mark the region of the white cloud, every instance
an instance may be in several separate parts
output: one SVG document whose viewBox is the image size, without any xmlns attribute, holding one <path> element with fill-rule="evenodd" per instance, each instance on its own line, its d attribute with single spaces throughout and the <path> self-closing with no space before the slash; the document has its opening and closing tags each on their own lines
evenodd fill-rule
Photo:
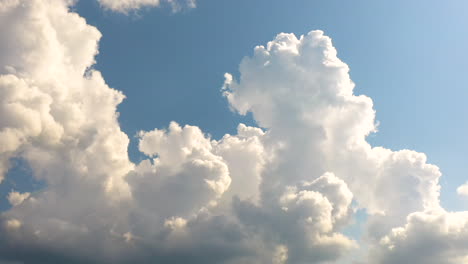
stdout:
<svg viewBox="0 0 468 264">
<path fill-rule="evenodd" d="M 468 249 L 466 246 L 468 242 L 468 212 L 457 212 L 453 213 L 442 211 L 415 212 L 408 217 L 408 223 L 403 227 L 393 229 L 390 234 L 384 237 L 379 243 L 375 258 L 378 263 L 386 264 L 399 263 L 430 264 L 451 264 L 466 263 L 468 260 Z"/>
<path fill-rule="evenodd" d="M 261 129 L 247 126 L 243 124 L 239 124 L 237 132 L 237 135 L 226 135 L 218 142 L 213 141 L 214 152 L 218 155 L 221 156 L 228 166 L 231 176 L 234 180 L 222 198 L 225 203 L 229 204 L 232 200 L 232 198 L 236 196 L 244 200 L 249 200 L 257 204 L 260 197 L 259 190 L 264 167 L 271 158 L 270 151 L 266 150 L 262 141 L 264 138 L 265 134 Z"/>
<path fill-rule="evenodd" d="M 258 138 L 263 133 L 258 129 L 240 126 L 239 136 L 227 136 L 225 141 L 213 142 L 197 128 L 189 126 L 181 127 L 173 123 L 167 131 L 157 130 L 141 133 L 141 150 L 150 156 L 148 160 L 136 165 L 128 160 L 128 137 L 120 129 L 117 118 L 116 106 L 125 98 L 121 93 L 108 87 L 99 72 L 92 69 L 100 35 L 98 30 L 86 24 L 83 18 L 68 10 L 68 1 L 25 0 L 21 1 L 2 2 L 0 18 L 1 45 L 0 56 L 0 134 L 0 156 L 3 172 L 7 171 L 9 158 L 23 158 L 31 167 L 33 176 L 46 182 L 45 189 L 32 194 L 19 205 L 0 214 L 2 234 L 0 241 L 0 259 L 39 263 L 47 262 L 88 263 L 112 263 L 145 262 L 149 259 L 171 262 L 193 262 L 205 263 L 255 256 L 257 243 L 251 242 L 229 208 L 230 202 L 222 201 L 225 209 L 214 208 L 230 185 L 231 180 L 227 162 L 248 166 L 255 169 L 233 170 L 232 174 L 247 178 L 250 173 L 258 173 L 262 166 L 255 164 L 262 150 Z M 237 190 L 228 191 L 231 198 L 242 191 L 238 183 Z M 12 194 L 9 199 L 14 203 L 19 202 L 18 195 Z M 245 150 L 245 157 L 230 150 Z M 227 216 L 212 213 L 216 210 L 225 211 Z M 249 193 L 255 196 L 255 186 Z"/>
<path fill-rule="evenodd" d="M 462 185 L 457 188 L 457 194 L 461 196 L 468 196 L 468 182 Z"/>
<path fill-rule="evenodd" d="M 162 4 L 166 4 L 170 6 L 174 12 L 179 11 L 184 8 L 196 8 L 196 0 L 98 0 L 103 7 L 116 12 L 127 13 L 132 10 L 136 10 L 140 9 L 144 7 L 158 7 Z"/>
<path fill-rule="evenodd" d="M 407 214 L 428 207 L 438 207 L 439 188 L 437 183 L 440 173 L 437 167 L 426 163 L 426 155 L 407 150 L 395 152 L 379 147 L 373 148 L 364 140 L 367 135 L 375 131 L 374 112 L 370 98 L 351 94 L 354 86 L 349 78 L 347 65 L 339 60 L 329 38 L 320 31 L 314 31 L 298 39 L 292 34 L 281 34 L 265 47 L 261 46 L 256 47 L 253 58 L 244 58 L 240 66 L 240 82 L 235 82 L 229 74 L 223 91 L 233 108 L 243 114 L 250 111 L 261 126 L 268 129 L 269 145 L 278 144 L 278 155 L 284 159 L 277 160 L 276 171 L 269 172 L 280 181 L 294 182 L 313 179 L 328 171 L 345 180 L 361 206 L 373 212 L 384 212 L 391 218 L 403 222 Z"/>
<path fill-rule="evenodd" d="M 128 138 L 120 129 L 117 119 L 116 106 L 125 98 L 121 93 L 108 87 L 99 72 L 91 69 L 101 34 L 97 29 L 86 24 L 85 20 L 68 10 L 68 1 L 56 0 L 3 1 L 0 17 L 1 46 L 0 55 L 0 144 L 0 159 L 3 164 L 3 173 L 8 166 L 8 160 L 13 157 L 21 158 L 30 164 L 34 177 L 46 181 L 47 188 L 30 196 L 22 204 L 2 213 L 0 219 L 9 227 L 15 226 L 15 232 L 10 232 L 0 239 L 3 245 L 7 242 L 9 246 L 2 246 L 1 253 L 3 259 L 21 255 L 11 249 L 37 252 L 36 248 L 42 248 L 52 256 L 68 252 L 79 245 L 85 246 L 90 241 L 99 241 L 90 236 L 105 218 L 118 221 L 118 209 L 115 204 L 130 199 L 130 191 L 124 178 L 134 166 L 128 159 L 127 149 Z M 98 236 L 109 231 L 110 227 L 94 233 Z M 10 225 L 13 218 L 22 225 Z M 22 261 L 29 257 L 25 252 L 24 259 L 16 259 Z M 15 202 L 14 195 L 9 200 Z M 101 249 L 106 247 L 103 242 Z"/>
<path fill-rule="evenodd" d="M 375 115 L 370 98 L 363 96 L 357 96 L 352 93 L 354 85 L 349 78 L 347 65 L 339 60 L 329 38 L 320 31 L 314 31 L 299 38 L 291 34 L 280 34 L 265 46 L 256 47 L 253 56 L 244 58 L 241 64 L 239 82 L 228 73 L 223 91 L 233 109 L 242 114 L 251 112 L 258 124 L 267 130 L 266 144 L 270 146 L 276 145 L 276 160 L 263 175 L 263 179 L 269 179 L 262 186 L 263 200 L 273 207 L 283 187 L 295 183 L 308 182 L 328 171 L 345 182 L 353 194 L 360 207 L 366 208 L 369 214 L 367 228 L 368 240 L 371 245 L 380 241 L 396 228 L 406 225 L 409 213 L 440 210 L 438 181 L 441 174 L 435 165 L 426 164 L 426 155 L 409 150 L 393 151 L 379 147 L 371 147 L 365 140 L 366 136 L 375 131 Z M 330 207 L 324 202 L 319 193 L 301 190 L 296 186 L 281 198 L 289 197 L 298 205 L 308 201 L 321 204 L 322 212 L 326 212 Z M 388 263 L 410 263 L 413 255 L 401 255 L 398 262 L 389 258 Z M 319 224 L 322 229 L 330 228 L 326 221 L 317 219 L 313 223 Z M 296 251 L 291 255 L 298 259 L 291 263 L 300 263 L 301 253 Z M 333 255 L 327 256 L 331 259 L 338 256 L 340 252 L 336 247 Z M 457 248 L 454 256 L 463 256 L 463 250 Z M 374 259 L 370 258 L 368 263 L 381 263 Z M 313 246 L 307 252 L 313 252 Z M 298 212 L 308 211 L 304 208 Z M 316 216 L 324 217 L 323 213 Z M 438 253 L 443 254 L 444 248 Z M 438 252 L 436 247 L 434 254 Z"/>
<path fill-rule="evenodd" d="M 227 73 L 223 92 L 233 109 L 244 115 L 250 111 L 261 128 L 239 125 L 237 135 L 226 135 L 220 140 L 212 140 L 197 127 L 171 123 L 168 128 L 140 132 L 139 150 L 149 157 L 137 165 L 128 160 L 128 138 L 117 122 L 117 106 L 124 98 L 123 94 L 108 87 L 100 73 L 92 69 L 101 33 L 69 9 L 70 0 L 17 0 L 0 2 L 0 68 L 0 173 L 7 173 L 9 158 L 22 158 L 32 167 L 33 176 L 46 182 L 46 189 L 32 194 L 12 192 L 8 196 L 13 208 L 0 214 L 0 225 L 5 235 L 0 238 L 0 258 L 28 263 L 44 263 L 44 255 L 49 261 L 73 263 L 120 263 L 156 261 L 163 263 L 329 263 L 338 260 L 357 247 L 357 243 L 341 232 L 352 220 L 354 212 L 352 201 L 369 212 L 367 239 L 371 249 L 369 263 L 427 263 L 417 241 L 425 242 L 435 263 L 458 263 L 466 258 L 465 242 L 467 217 L 465 212 L 446 213 L 440 206 L 438 180 L 441 175 L 437 167 L 426 163 L 426 155 L 409 150 L 393 151 L 380 147 L 371 147 L 365 137 L 375 131 L 375 116 L 371 98 L 353 95 L 354 85 L 349 77 L 347 65 L 339 60 L 330 39 L 318 30 L 298 38 L 292 34 L 280 34 L 265 46 L 256 47 L 253 56 L 242 59 L 238 79 Z M 123 12 L 146 5 L 159 5 L 160 1 L 100 1 L 108 8 Z"/>
<path fill-rule="evenodd" d="M 213 154 L 211 142 L 202 133 L 199 128 L 191 126 L 181 127 L 172 121 L 168 131 L 156 130 L 148 132 L 140 132 L 140 151 L 152 157 L 157 156 L 157 158 L 142 161 L 133 172 L 127 177 L 136 203 L 150 211 L 166 219 L 170 217 L 182 217 L 186 218 L 215 202 L 229 187 L 231 180 L 227 166 L 221 157 Z"/>
<path fill-rule="evenodd" d="M 30 194 L 29 192 L 21 193 L 13 191 L 12 191 L 8 194 L 8 198 L 7 196 L 9 203 L 13 206 L 17 206 L 19 205 L 30 196 Z"/>
<path fill-rule="evenodd" d="M 96 180 L 109 185 L 110 190 L 119 188 L 125 193 L 125 183 L 121 182 L 122 178 L 132 166 L 128 161 L 126 148 L 128 141 L 127 136 L 120 131 L 115 110 L 124 97 L 121 93 L 110 88 L 106 85 L 99 72 L 86 69 L 93 64 L 100 35 L 98 30 L 86 24 L 84 19 L 68 11 L 65 3 L 59 0 L 47 1 L 33 1 L 18 1 L 2 11 L 0 30 L 6 37 L 2 38 L 2 47 L 8 47 L 1 50 L 0 87 L 1 100 L 0 133 L 1 156 L 6 168 L 8 159 L 19 154 L 28 161 L 33 168 L 37 177 L 43 178 L 50 183 L 59 184 L 64 180 L 57 175 L 72 174 L 87 174 L 91 171 L 94 176 L 79 181 Z M 112 175 L 103 172 L 111 167 L 116 170 Z M 92 156 L 96 151 L 103 151 L 104 155 Z"/>
<path fill-rule="evenodd" d="M 15 231 L 19 229 L 21 227 L 22 223 L 18 220 L 13 218 L 14 219 L 10 219 L 5 222 L 5 226 L 7 231 Z"/>
</svg>

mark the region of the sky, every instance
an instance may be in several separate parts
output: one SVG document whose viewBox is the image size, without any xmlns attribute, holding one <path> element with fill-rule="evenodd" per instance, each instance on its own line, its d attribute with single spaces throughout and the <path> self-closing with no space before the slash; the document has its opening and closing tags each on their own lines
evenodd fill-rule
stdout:
<svg viewBox="0 0 468 264">
<path fill-rule="evenodd" d="M 453 264 L 468 261 L 468 202 L 467 127 L 466 85 L 468 30 L 466 18 L 467 1 L 383 1 L 175 0 L 0 0 L 0 233 L 0 263 L 197 263 L 317 263 L 362 264 L 422 263 Z"/>
</svg>

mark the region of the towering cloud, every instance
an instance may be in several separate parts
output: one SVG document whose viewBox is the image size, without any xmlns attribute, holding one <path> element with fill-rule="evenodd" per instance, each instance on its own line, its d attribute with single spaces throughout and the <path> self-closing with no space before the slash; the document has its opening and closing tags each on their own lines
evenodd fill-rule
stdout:
<svg viewBox="0 0 468 264">
<path fill-rule="evenodd" d="M 17 206 L 19 205 L 30 196 L 30 194 L 29 192 L 23 193 L 21 193 L 13 191 L 9 193 L 7 198 L 8 198 L 9 203 L 13 206 Z"/>
<path fill-rule="evenodd" d="M 0 214 L 0 260 L 28 263 L 260 263 L 271 264 L 333 263 L 350 254 L 364 243 L 370 249 L 366 263 L 432 263 L 453 264 L 467 262 L 468 217 L 466 212 L 447 212 L 440 205 L 438 180 L 441 175 L 437 167 L 426 163 L 426 155 L 409 150 L 393 151 L 368 144 L 365 137 L 376 130 L 372 100 L 364 95 L 355 96 L 346 64 L 339 60 L 330 39 L 320 31 L 313 31 L 299 38 L 292 34 L 281 33 L 265 46 L 256 46 L 253 56 L 242 59 L 237 78 L 227 73 L 223 93 L 233 110 L 243 114 L 251 112 L 259 127 L 250 127 L 240 124 L 236 135 L 228 135 L 214 141 L 197 127 L 172 123 L 167 128 L 139 132 L 139 150 L 148 157 L 136 165 L 127 158 L 128 138 L 117 122 L 117 106 L 124 98 L 123 94 L 107 86 L 101 74 L 93 68 L 100 32 L 68 9 L 73 1 L 59 0 L 0 0 L 0 171 L 2 179 L 8 170 L 10 158 L 21 158 L 31 166 L 35 178 L 45 181 L 47 187 L 35 193 L 10 192 L 7 196 L 13 207 Z M 357 207 L 368 211 L 366 237 L 362 242 L 342 234 L 344 229 L 352 223 Z M 122 12 L 145 5 L 159 6 L 159 1 L 100 1 L 103 6 Z"/>
<path fill-rule="evenodd" d="M 241 114 L 251 111 L 258 124 L 268 130 L 268 139 L 264 141 L 268 146 L 277 145 L 275 165 L 263 174 L 263 179 L 267 179 L 262 186 L 263 201 L 272 203 L 267 207 L 272 208 L 280 195 L 279 203 L 292 200 L 297 205 L 308 199 L 318 199 L 296 187 L 287 187 L 288 191 L 283 191 L 285 185 L 298 182 L 305 186 L 311 186 L 330 172 L 347 184 L 359 206 L 366 209 L 369 214 L 367 232 L 371 250 L 367 263 L 462 263 L 468 255 L 468 250 L 461 246 L 467 238 L 466 212 L 450 213 L 442 209 L 439 203 L 439 188 L 438 180 L 441 175 L 437 167 L 426 163 L 426 155 L 408 150 L 394 152 L 380 147 L 372 147 L 364 140 L 367 135 L 375 131 L 373 103 L 368 97 L 353 95 L 354 85 L 349 78 L 347 65 L 339 60 L 329 38 L 320 31 L 314 31 L 297 39 L 293 34 L 280 34 L 266 46 L 256 46 L 253 57 L 244 59 L 240 66 L 240 78 L 237 83 L 230 74 L 226 75 L 225 94 L 233 108 Z M 296 250 L 292 263 L 305 263 Z M 307 261 L 321 258 L 318 256 L 308 256 Z M 306 252 L 312 252 L 318 245 L 312 245 Z M 340 188 L 341 197 L 345 197 L 345 188 Z M 321 220 L 315 219 L 310 222 L 318 225 Z M 339 204 L 334 203 L 333 210 L 339 209 Z M 333 248 L 336 255 L 339 247 Z M 308 210 L 301 208 L 302 213 Z"/>
<path fill-rule="evenodd" d="M 250 110 L 260 125 L 268 130 L 269 141 L 268 145 L 278 144 L 276 166 L 268 172 L 268 176 L 283 184 L 264 184 L 265 192 L 265 200 L 275 200 L 281 191 L 276 188 L 292 183 L 314 179 L 326 172 L 330 172 L 343 179 L 350 187 L 360 205 L 373 213 L 384 214 L 396 224 L 402 224 L 409 213 L 426 208 L 438 207 L 438 179 L 440 175 L 437 167 L 426 163 L 426 155 L 407 150 L 395 152 L 382 148 L 373 148 L 364 140 L 367 135 L 375 131 L 374 118 L 375 116 L 370 98 L 353 94 L 354 85 L 349 78 L 347 65 L 339 60 L 329 38 L 320 31 L 314 31 L 298 39 L 293 34 L 280 34 L 265 47 L 261 46 L 257 47 L 252 58 L 245 58 L 240 65 L 240 82 L 235 82 L 229 74 L 226 79 L 225 94 L 233 108 L 243 114 Z"/>
</svg>

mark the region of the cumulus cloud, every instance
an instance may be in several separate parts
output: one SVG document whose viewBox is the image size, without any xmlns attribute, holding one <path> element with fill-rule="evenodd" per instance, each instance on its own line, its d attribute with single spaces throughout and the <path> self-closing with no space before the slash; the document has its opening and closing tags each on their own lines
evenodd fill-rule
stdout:
<svg viewBox="0 0 468 264">
<path fill-rule="evenodd" d="M 296 187 L 291 187 L 279 200 L 285 202 L 285 197 L 291 197 L 296 205 L 306 200 L 318 202 L 322 196 L 302 190 L 297 183 L 308 182 L 327 172 L 332 172 L 334 176 L 344 181 L 353 195 L 358 206 L 366 209 L 369 214 L 367 226 L 367 241 L 372 245 L 378 243 L 396 229 L 408 224 L 407 216 L 416 212 L 442 211 L 439 201 L 439 179 L 441 174 L 436 166 L 426 163 L 426 155 L 409 150 L 393 151 L 380 147 L 372 147 L 365 140 L 366 136 L 376 131 L 375 116 L 371 99 L 362 95 L 357 96 L 353 94 L 354 85 L 349 77 L 348 66 L 337 58 L 337 53 L 330 41 L 321 31 L 313 31 L 299 38 L 292 34 L 280 34 L 265 46 L 256 46 L 253 57 L 245 57 L 241 63 L 239 81 L 227 73 L 224 89 L 224 93 L 232 108 L 242 114 L 251 112 L 259 125 L 269 132 L 264 143 L 269 146 L 276 146 L 274 166 L 270 166 L 264 174 L 262 197 L 264 202 L 274 206 L 279 194 L 284 193 L 284 187 L 296 182 Z M 412 255 L 403 255 L 398 259 L 378 260 L 372 254 L 368 263 L 411 263 Z M 467 254 L 462 248 L 456 248 L 454 255 L 460 257 Z M 302 253 L 295 252 L 298 259 L 290 263 L 302 263 L 299 257 Z M 330 259 L 340 254 L 336 246 Z M 443 249 L 436 248 L 434 254 L 443 254 Z M 322 212 L 326 212 L 326 203 L 322 203 Z M 416 255 L 424 252 L 411 251 Z M 460 220 L 463 221 L 464 214 L 460 214 Z M 332 241 L 341 241 L 335 237 Z"/>
<path fill-rule="evenodd" d="M 352 93 L 354 85 L 349 78 L 347 65 L 339 60 L 329 38 L 320 31 L 314 31 L 297 39 L 293 34 L 280 34 L 265 47 L 261 46 L 256 47 L 253 58 L 244 58 L 240 66 L 241 77 L 238 83 L 227 75 L 224 93 L 233 108 L 243 115 L 250 110 L 258 123 L 269 131 L 269 145 L 277 144 L 278 154 L 285 158 L 277 161 L 277 166 L 270 173 L 280 181 L 294 182 L 317 177 L 328 171 L 345 180 L 361 205 L 371 212 L 380 212 L 403 221 L 408 213 L 428 207 L 438 207 L 439 188 L 437 183 L 440 173 L 437 167 L 426 163 L 426 158 L 424 154 L 408 150 L 395 152 L 379 147 L 371 147 L 364 138 L 375 130 L 375 116 L 371 99 L 363 95 L 357 96 Z M 265 188 L 276 188 L 276 186 L 265 186 Z"/>
<path fill-rule="evenodd" d="M 398 263 L 433 264 L 451 264 L 466 263 L 468 260 L 468 249 L 466 246 L 468 242 L 468 212 L 446 212 L 441 210 L 439 211 L 416 212 L 409 215 L 407 224 L 403 227 L 393 229 L 387 236 L 383 237 L 378 245 L 378 249 L 375 254 L 377 263 L 387 264 Z"/>
<path fill-rule="evenodd" d="M 235 135 L 226 135 L 218 140 L 212 139 L 197 127 L 172 123 L 165 129 L 139 132 L 139 150 L 147 157 L 137 165 L 129 160 L 127 149 L 129 140 L 118 124 L 116 107 L 124 98 L 124 94 L 107 86 L 99 71 L 93 70 L 94 58 L 98 51 L 99 31 L 69 9 L 73 1 L 59 0 L 16 0 L 0 2 L 0 117 L 0 180 L 7 173 L 10 159 L 22 158 L 30 165 L 34 177 L 45 182 L 45 189 L 32 193 L 9 192 L 8 199 L 14 207 L 0 214 L 0 260 L 29 263 L 188 263 L 281 263 L 285 264 L 332 263 L 344 257 L 363 243 L 346 236 L 343 231 L 353 220 L 356 208 L 364 208 L 369 213 L 366 240 L 370 249 L 368 263 L 458 263 L 466 261 L 467 212 L 446 212 L 439 204 L 439 168 L 426 162 L 425 154 L 408 150 L 394 151 L 369 145 L 365 137 L 376 130 L 372 99 L 354 94 L 348 66 L 338 58 L 330 38 L 320 31 L 313 31 L 303 36 L 281 33 L 266 45 L 256 47 L 253 56 L 242 59 L 238 78 L 227 73 L 223 93 L 233 110 L 241 114 L 251 112 L 259 127 L 251 127 L 240 124 Z M 146 5 L 159 6 L 160 1 L 100 1 L 104 7 L 123 12 Z"/>
<path fill-rule="evenodd" d="M 468 198 L 468 182 L 462 185 L 457 188 L 457 194 L 461 196 L 467 196 Z"/>
<path fill-rule="evenodd" d="M 101 5 L 105 8 L 110 10 L 123 13 L 127 13 L 132 10 L 136 10 L 140 9 L 144 7 L 158 7 L 163 4 L 167 4 L 172 8 L 173 12 L 179 11 L 184 8 L 196 8 L 196 0 L 98 0 Z"/>
<path fill-rule="evenodd" d="M 236 175 L 245 182 L 250 178 L 259 177 L 263 160 L 262 148 L 259 138 L 264 134 L 260 129 L 239 125 L 239 135 L 226 135 L 225 140 L 213 141 L 196 127 L 171 124 L 167 130 L 157 130 L 140 133 L 140 149 L 149 158 L 137 165 L 128 160 L 128 136 L 119 129 L 116 107 L 124 98 L 123 94 L 107 86 L 100 73 L 92 68 L 100 36 L 98 29 L 86 24 L 85 20 L 69 10 L 69 1 L 1 1 L 0 28 L 1 33 L 0 67 L 0 118 L 2 178 L 7 169 L 10 158 L 21 158 L 30 165 L 34 177 L 45 182 L 46 188 L 30 195 L 13 192 L 8 195 L 9 201 L 16 206 L 0 214 L 0 260 L 30 263 L 127 263 L 135 261 L 146 262 L 150 259 L 168 263 L 194 262 L 205 263 L 251 258 L 256 259 L 262 243 L 250 238 L 229 209 L 230 199 L 243 191 L 239 182 L 225 195 L 231 185 L 231 175 Z M 256 197 L 258 189 L 254 186 L 243 197 Z M 247 169 L 228 169 L 228 162 Z"/>
</svg>

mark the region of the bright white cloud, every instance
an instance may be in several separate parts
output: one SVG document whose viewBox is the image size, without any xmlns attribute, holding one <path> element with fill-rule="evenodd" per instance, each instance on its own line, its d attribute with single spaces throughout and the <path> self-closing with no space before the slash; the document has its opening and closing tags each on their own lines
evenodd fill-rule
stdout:
<svg viewBox="0 0 468 264">
<path fill-rule="evenodd" d="M 269 145 L 278 144 L 278 153 L 285 159 L 279 160 L 274 177 L 278 180 L 291 182 L 312 179 L 328 171 L 345 180 L 361 205 L 373 212 L 384 212 L 393 219 L 398 218 L 403 221 L 408 213 L 428 207 L 438 207 L 439 188 L 437 183 L 440 173 L 437 167 L 426 163 L 426 155 L 407 150 L 395 152 L 382 148 L 372 148 L 364 138 L 375 130 L 374 120 L 375 116 L 370 98 L 363 96 L 355 96 L 352 92 L 354 85 L 349 78 L 347 65 L 339 60 L 329 38 L 320 31 L 314 31 L 298 39 L 292 34 L 281 34 L 265 47 L 261 46 L 256 47 L 253 58 L 244 58 L 240 66 L 240 81 L 236 82 L 228 74 L 224 93 L 233 108 L 243 114 L 250 110 L 260 125 L 269 131 Z"/>
<path fill-rule="evenodd" d="M 207 263 L 255 255 L 257 243 L 250 241 L 229 209 L 230 202 L 226 197 L 233 197 L 243 191 L 239 184 L 226 195 L 231 179 L 227 162 L 248 168 L 244 170 L 232 170 L 232 174 L 247 179 L 252 174 L 257 178 L 262 166 L 262 148 L 258 138 L 263 135 L 261 130 L 240 125 L 238 136 L 229 136 L 218 142 L 210 140 L 198 128 L 189 126 L 181 127 L 173 122 L 167 131 L 157 130 L 141 133 L 140 150 L 150 158 L 137 165 L 128 160 L 128 137 L 120 129 L 117 118 L 116 106 L 125 98 L 121 93 L 108 87 L 99 72 L 92 69 L 100 35 L 98 30 L 86 24 L 83 18 L 69 11 L 68 1 L 27 0 L 2 2 L 0 18 L 1 45 L 0 56 L 0 120 L 2 172 L 7 172 L 9 158 L 23 158 L 31 167 L 34 177 L 45 181 L 46 188 L 31 195 L 11 193 L 9 199 L 12 204 L 21 204 L 1 214 L 0 259 L 41 262 L 45 255 L 49 261 L 86 263 L 93 262 L 125 263 L 131 261 L 146 262 L 148 258 L 165 260 L 171 262 L 196 262 Z M 256 196 L 255 184 L 249 192 L 249 196 Z M 216 210 L 226 211 L 226 217 L 212 212 Z M 235 153 L 234 149 L 245 150 L 245 154 Z M 222 202 L 225 209 L 213 207 Z"/>
<path fill-rule="evenodd" d="M 244 115 L 250 111 L 261 128 L 239 125 L 237 135 L 228 135 L 214 141 L 197 127 L 171 123 L 168 128 L 139 132 L 139 150 L 148 157 L 137 165 L 128 160 L 128 138 L 117 122 L 117 106 L 124 98 L 123 94 L 107 86 L 100 73 L 92 69 L 100 35 L 99 31 L 69 10 L 70 0 L 15 0 L 0 2 L 0 109 L 0 174 L 4 178 L 10 158 L 22 158 L 31 166 L 33 176 L 46 182 L 46 189 L 32 194 L 12 192 L 7 196 L 13 208 L 0 214 L 0 259 L 40 264 L 46 255 L 49 261 L 73 263 L 122 263 L 156 261 L 163 263 L 332 263 L 355 249 L 359 244 L 341 232 L 353 220 L 353 202 L 370 213 L 367 227 L 370 263 L 459 263 L 466 260 L 466 212 L 446 212 L 439 206 L 439 179 L 441 175 L 437 167 L 426 163 L 426 155 L 408 150 L 394 151 L 368 145 L 365 137 L 375 131 L 375 116 L 371 98 L 353 95 L 354 85 L 349 77 L 347 65 L 339 60 L 330 39 L 318 30 L 298 38 L 292 34 L 280 34 L 265 46 L 256 47 L 253 56 L 242 59 L 238 79 L 227 73 L 223 92 L 233 109 Z M 144 6 L 158 6 L 160 1 L 100 1 L 107 8 L 123 12 Z"/>
<path fill-rule="evenodd" d="M 4 225 L 6 230 L 9 231 L 15 232 L 16 231 L 21 227 L 22 223 L 18 220 L 13 218 L 6 221 Z"/>
<path fill-rule="evenodd" d="M 146 7 L 158 7 L 163 4 L 167 4 L 172 8 L 173 12 L 179 11 L 184 8 L 196 8 L 196 0 L 98 0 L 103 7 L 109 9 L 113 11 L 124 13 L 128 13 L 129 11 L 136 10 Z"/>
<path fill-rule="evenodd" d="M 457 194 L 461 196 L 467 196 L 468 198 L 468 182 L 462 185 L 457 188 Z"/>
<path fill-rule="evenodd" d="M 56 0 L 30 0 L 26 1 L 3 1 L 0 10 L 0 30 L 2 34 L 0 56 L 0 147 L 0 158 L 5 173 L 10 157 L 23 158 L 30 165 L 35 177 L 45 181 L 48 187 L 43 191 L 34 194 L 18 205 L 0 215 L 7 229 L 1 239 L 3 245 L 7 241 L 10 246 L 2 246 L 1 255 L 5 258 L 20 256 L 11 249 L 25 250 L 25 259 L 29 257 L 27 251 L 35 254 L 37 246 L 44 249 L 43 254 L 51 255 L 51 259 L 80 245 L 84 247 L 89 241 L 97 240 L 90 235 L 104 226 L 98 223 L 108 218 L 118 221 L 116 204 L 130 199 L 130 191 L 128 185 L 123 179 L 134 166 L 128 159 L 127 149 L 128 138 L 120 129 L 117 119 L 116 106 L 125 98 L 121 93 L 108 87 L 99 72 L 91 69 L 101 34 L 97 29 L 86 24 L 85 20 L 74 13 L 69 12 L 68 1 Z M 97 237 L 110 230 L 96 232 Z M 10 201 L 19 202 L 12 195 Z M 105 243 L 98 247 L 105 248 Z"/>
<path fill-rule="evenodd" d="M 140 151 L 151 157 L 157 156 L 157 158 L 142 161 L 133 173 L 127 176 L 135 201 L 140 205 L 164 218 L 175 217 L 188 217 L 211 204 L 215 204 L 217 199 L 228 189 L 231 182 L 228 167 L 220 156 L 215 155 L 210 140 L 205 137 L 199 128 L 191 126 L 181 127 L 173 122 L 170 126 L 168 131 L 157 130 L 140 133 Z"/>
<path fill-rule="evenodd" d="M 226 135 L 218 142 L 212 141 L 214 151 L 217 155 L 221 156 L 228 166 L 231 177 L 236 180 L 231 182 L 229 189 L 224 194 L 222 198 L 222 202 L 229 204 L 235 196 L 243 200 L 249 200 L 256 204 L 260 198 L 259 190 L 265 165 L 272 159 L 270 151 L 266 150 L 262 141 L 265 137 L 265 133 L 261 129 L 247 126 L 243 124 L 239 124 L 237 131 L 237 135 Z"/>
</svg>

